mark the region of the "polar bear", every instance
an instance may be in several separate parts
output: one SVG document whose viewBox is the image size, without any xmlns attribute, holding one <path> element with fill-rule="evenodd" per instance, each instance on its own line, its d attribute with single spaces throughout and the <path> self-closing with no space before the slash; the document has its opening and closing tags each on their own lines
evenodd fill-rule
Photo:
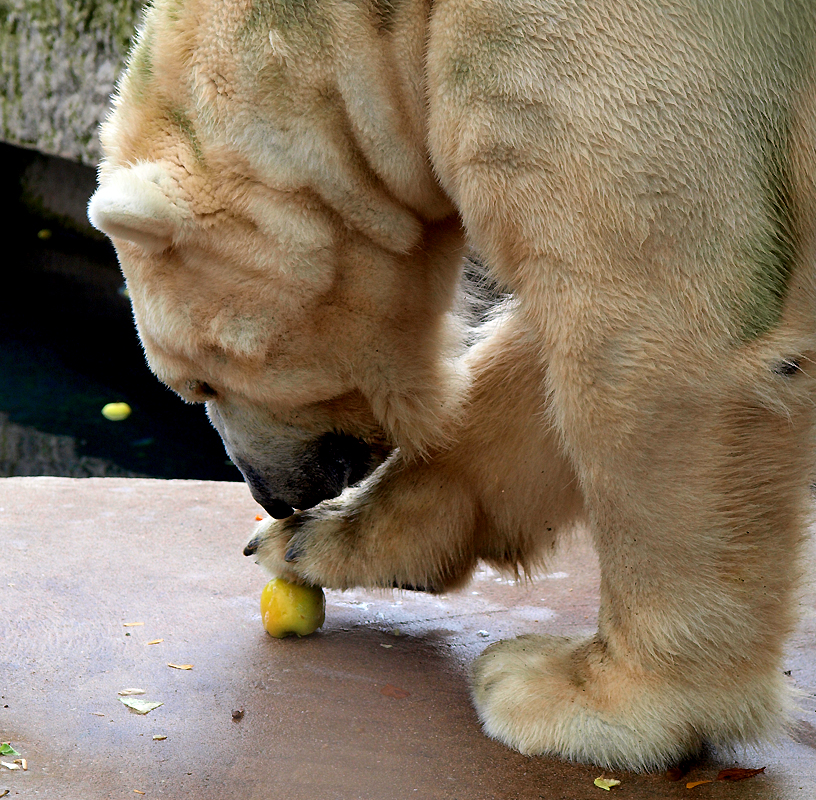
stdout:
<svg viewBox="0 0 816 800">
<path fill-rule="evenodd" d="M 101 136 L 105 154 L 88 216 L 117 248 L 148 362 L 156 375 L 188 402 L 203 404 L 256 498 L 275 519 L 261 525 L 247 547 L 272 574 L 329 587 L 411 587 L 440 592 L 466 583 L 479 559 L 516 575 L 540 569 L 561 537 L 579 523 L 588 527 L 601 562 L 599 631 L 588 640 L 531 635 L 491 645 L 473 666 L 473 698 L 486 733 L 521 751 L 635 770 L 658 769 L 697 751 L 704 742 L 725 746 L 779 735 L 791 704 L 781 661 L 794 618 L 814 459 L 814 358 L 816 343 L 816 23 L 812 0 L 596 0 L 157 0 L 148 12 Z M 468 321 L 460 276 L 471 251 L 510 295 L 478 329 Z"/>
</svg>

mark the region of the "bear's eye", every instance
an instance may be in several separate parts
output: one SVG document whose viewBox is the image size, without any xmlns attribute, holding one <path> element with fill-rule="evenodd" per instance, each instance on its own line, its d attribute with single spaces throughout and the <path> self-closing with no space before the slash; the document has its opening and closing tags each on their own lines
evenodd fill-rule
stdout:
<svg viewBox="0 0 816 800">
<path fill-rule="evenodd" d="M 773 372 L 778 375 L 789 377 L 795 375 L 801 368 L 799 359 L 794 357 L 784 358 L 773 366 Z"/>
<path fill-rule="evenodd" d="M 195 380 L 189 380 L 186 385 L 187 392 L 190 398 L 200 402 L 214 399 L 218 394 L 216 390 L 206 382 Z"/>
</svg>

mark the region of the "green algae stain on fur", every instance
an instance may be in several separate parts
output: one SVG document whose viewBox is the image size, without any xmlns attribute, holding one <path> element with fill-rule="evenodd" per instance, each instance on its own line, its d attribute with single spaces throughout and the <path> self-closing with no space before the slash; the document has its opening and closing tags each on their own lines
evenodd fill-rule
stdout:
<svg viewBox="0 0 816 800">
<path fill-rule="evenodd" d="M 447 58 L 450 80 L 455 87 L 471 86 L 480 90 L 495 91 L 501 81 L 501 74 L 507 71 L 510 64 L 515 64 L 518 52 L 524 52 L 529 43 L 529 23 L 522 14 L 516 14 L 514 8 L 487 18 L 483 18 L 473 24 L 458 47 L 452 49 Z"/>
<path fill-rule="evenodd" d="M 399 0 L 371 0 L 372 6 L 378 22 L 378 28 L 383 31 L 388 32 L 393 30 L 397 13 L 401 4 Z"/>
<path fill-rule="evenodd" d="M 177 22 L 181 17 L 182 11 L 186 0 L 166 0 L 164 7 L 166 11 L 167 17 L 171 22 Z"/>
<path fill-rule="evenodd" d="M 743 306 L 740 336 L 742 341 L 751 341 L 773 330 L 780 322 L 791 276 L 794 270 L 797 256 L 796 231 L 793 216 L 793 202 L 786 144 L 781 142 L 788 137 L 777 137 L 775 142 L 770 137 L 763 148 L 765 187 L 768 227 L 758 235 L 748 248 L 748 260 L 754 266 L 749 293 Z"/>
<path fill-rule="evenodd" d="M 139 101 L 144 100 L 148 94 L 148 88 L 152 82 L 154 75 L 153 48 L 155 40 L 152 24 L 152 17 L 148 16 L 141 27 L 137 32 L 135 45 L 131 51 L 127 63 L 127 79 L 134 98 Z"/>
<path fill-rule="evenodd" d="M 168 115 L 173 124 L 181 131 L 189 143 L 197 162 L 202 163 L 204 159 L 203 152 L 196 131 L 192 122 L 183 110 L 179 108 L 174 108 L 170 110 Z"/>
<path fill-rule="evenodd" d="M 283 31 L 294 28 L 307 27 L 311 25 L 317 4 L 314 0 L 258 0 L 252 4 L 252 10 L 247 20 L 248 24 L 252 22 L 262 25 L 270 25 Z"/>
<path fill-rule="evenodd" d="M 790 273 L 783 264 L 769 262 L 764 265 L 759 265 L 749 296 L 743 308 L 743 319 L 739 337 L 742 342 L 750 342 L 773 330 L 778 324 L 782 315 L 787 284 Z"/>
<path fill-rule="evenodd" d="M 153 61 L 151 48 L 145 43 L 143 43 L 133 51 L 129 66 L 131 76 L 136 87 L 144 87 L 149 83 L 153 76 Z"/>
<path fill-rule="evenodd" d="M 303 36 L 325 43 L 326 26 L 321 5 L 315 0 L 253 0 L 250 11 L 246 15 L 242 29 L 242 37 L 256 38 L 259 33 L 264 39 L 271 30 L 275 30 L 288 40 Z"/>
</svg>

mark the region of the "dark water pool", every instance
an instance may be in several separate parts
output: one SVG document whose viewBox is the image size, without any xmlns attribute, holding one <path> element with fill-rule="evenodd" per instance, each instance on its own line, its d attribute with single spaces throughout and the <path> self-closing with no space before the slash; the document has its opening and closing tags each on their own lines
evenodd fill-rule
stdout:
<svg viewBox="0 0 816 800">
<path fill-rule="evenodd" d="M 201 406 L 187 406 L 157 381 L 147 368 L 133 325 L 128 301 L 121 293 L 123 282 L 111 247 L 106 242 L 90 240 L 51 218 L 33 213 L 13 196 L 18 187 L 13 178 L 6 185 L 6 194 L 11 196 L 11 211 L 3 215 L 2 224 L 6 251 L 0 258 L 0 416 L 17 431 L 22 430 L 70 438 L 77 457 L 100 459 L 119 470 L 153 477 L 240 480 L 240 473 L 229 462 L 216 432 L 212 429 Z M 134 411 L 126 421 L 110 422 L 101 415 L 101 407 L 110 401 L 126 401 Z M 0 475 L 27 474 L 25 465 L 7 463 L 0 462 Z"/>
</svg>

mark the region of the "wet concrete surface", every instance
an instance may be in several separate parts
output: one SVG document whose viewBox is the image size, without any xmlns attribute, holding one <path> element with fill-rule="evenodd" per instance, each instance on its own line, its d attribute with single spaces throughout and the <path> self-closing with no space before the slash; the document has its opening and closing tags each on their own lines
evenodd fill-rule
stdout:
<svg viewBox="0 0 816 800">
<path fill-rule="evenodd" d="M 267 576 L 240 552 L 260 510 L 243 484 L 110 478 L 77 480 L 41 477 L 0 479 L 0 741 L 10 741 L 27 763 L 27 771 L 0 768 L 0 793 L 7 787 L 9 797 L 86 800 L 146 797 L 185 800 L 400 800 L 405 797 L 426 800 L 581 800 L 608 796 L 593 784 L 601 769 L 522 756 L 483 736 L 469 700 L 467 673 L 473 659 L 489 642 L 527 632 L 578 633 L 594 628 L 598 598 L 597 566 L 591 550 L 579 540 L 534 583 L 515 585 L 486 569 L 462 592 L 440 597 L 403 592 L 327 592 L 327 622 L 319 633 L 304 639 L 272 640 L 262 628 L 257 601 Z M 623 783 L 611 791 L 621 798 L 709 798 L 811 800 L 816 796 L 816 595 L 811 589 L 803 598 L 803 619 L 786 667 L 803 694 L 795 737 L 774 749 L 710 756 L 693 764 L 679 781 L 662 775 L 613 774 Z M 688 789 L 686 783 L 715 777 L 721 766 L 766 767 L 765 773 L 738 783 L 715 782 Z M 143 688 L 140 698 L 164 704 L 140 717 L 119 702 L 119 690 Z"/>
</svg>

